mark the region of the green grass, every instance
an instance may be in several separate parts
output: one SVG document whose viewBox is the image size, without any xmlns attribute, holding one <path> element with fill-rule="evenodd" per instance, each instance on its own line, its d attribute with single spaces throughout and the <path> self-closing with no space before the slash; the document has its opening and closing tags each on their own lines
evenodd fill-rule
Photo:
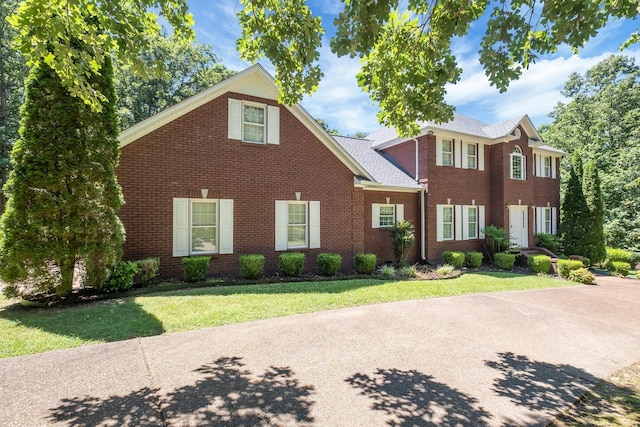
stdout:
<svg viewBox="0 0 640 427">
<path fill-rule="evenodd" d="M 352 280 L 213 287 L 154 293 L 83 305 L 46 309 L 23 309 L 13 300 L 0 299 L 0 358 L 4 358 L 84 345 L 201 328 L 367 304 L 478 293 L 571 286 L 571 282 L 535 276 L 527 276 L 510 273 L 469 273 L 455 279 L 424 281 L 387 281 L 373 278 Z"/>
</svg>

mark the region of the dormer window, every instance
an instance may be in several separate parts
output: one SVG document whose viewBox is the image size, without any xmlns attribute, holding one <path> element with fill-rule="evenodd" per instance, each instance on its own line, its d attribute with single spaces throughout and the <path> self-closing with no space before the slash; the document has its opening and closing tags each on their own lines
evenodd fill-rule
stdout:
<svg viewBox="0 0 640 427">
<path fill-rule="evenodd" d="M 522 154 L 522 150 L 519 146 L 515 146 L 513 151 L 510 155 L 510 163 L 511 179 L 522 180 L 526 180 L 526 157 Z"/>
</svg>

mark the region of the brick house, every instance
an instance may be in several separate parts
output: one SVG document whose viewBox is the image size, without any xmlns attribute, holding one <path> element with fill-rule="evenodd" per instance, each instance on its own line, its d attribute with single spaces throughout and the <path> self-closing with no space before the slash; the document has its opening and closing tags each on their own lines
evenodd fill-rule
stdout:
<svg viewBox="0 0 640 427">
<path fill-rule="evenodd" d="M 160 256 L 162 277 L 179 276 L 182 272 L 181 258 L 201 254 L 212 255 L 211 274 L 239 274 L 239 255 L 259 253 L 266 257 L 265 271 L 276 272 L 279 253 L 295 250 L 306 253 L 306 270 L 313 271 L 318 252 L 336 252 L 343 256 L 343 268 L 348 271 L 357 252 L 374 252 L 380 262 L 393 260 L 387 227 L 404 217 L 416 226 L 416 242 L 408 256 L 411 263 L 426 260 L 440 262 L 442 251 L 449 249 L 479 249 L 484 223 L 503 226 L 516 223 L 521 214 L 526 227 L 511 227 L 524 248 L 530 244 L 534 230 L 555 231 L 559 201 L 558 158 L 563 154 L 544 145 L 528 117 L 490 127 L 462 116 L 446 125 L 425 124 L 418 138 L 398 138 L 391 129 L 380 129 L 365 139 L 329 136 L 302 107 L 277 104 L 277 89 L 271 76 L 257 64 L 196 95 L 120 133 L 121 159 L 116 172 L 126 201 L 119 214 L 128 233 L 124 248 L 126 260 Z"/>
</svg>

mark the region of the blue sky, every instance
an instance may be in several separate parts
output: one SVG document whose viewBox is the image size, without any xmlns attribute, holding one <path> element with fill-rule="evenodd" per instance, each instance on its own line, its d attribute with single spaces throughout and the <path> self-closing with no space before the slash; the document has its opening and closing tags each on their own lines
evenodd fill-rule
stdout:
<svg viewBox="0 0 640 427">
<path fill-rule="evenodd" d="M 447 87 L 447 101 L 456 107 L 458 112 L 488 123 L 494 123 L 528 114 L 536 126 L 552 122 L 548 115 L 557 103 L 565 101 L 560 93 L 567 78 L 573 72 L 582 73 L 610 55 L 619 53 L 618 46 L 634 31 L 640 26 L 638 21 L 619 20 L 611 22 L 575 56 L 568 47 L 561 47 L 555 54 L 544 57 L 523 73 L 519 80 L 512 82 L 508 91 L 502 95 L 490 85 L 478 61 L 478 48 L 485 26 L 480 22 L 475 22 L 467 36 L 454 41 L 453 49 L 459 64 L 464 69 L 461 81 Z M 357 85 L 355 77 L 360 67 L 359 60 L 346 57 L 338 58 L 330 52 L 329 43 L 332 29 L 327 29 L 323 42 L 320 64 L 325 75 L 317 91 L 312 96 L 304 98 L 302 105 L 314 117 L 323 119 L 342 134 L 352 134 L 358 131 L 371 132 L 379 127 L 376 118 L 377 108 L 368 97 Z M 241 60 L 234 44 L 241 32 L 235 13 L 242 6 L 235 0 L 187 0 L 194 17 L 197 42 L 211 44 L 223 64 L 234 70 L 241 70 L 252 64 Z M 321 16 L 325 27 L 330 26 L 342 6 L 340 0 L 310 0 L 309 4 L 314 14 Z M 635 45 L 622 52 L 640 62 L 640 46 Z M 261 61 L 262 65 L 274 75 L 273 68 L 269 62 Z"/>
</svg>

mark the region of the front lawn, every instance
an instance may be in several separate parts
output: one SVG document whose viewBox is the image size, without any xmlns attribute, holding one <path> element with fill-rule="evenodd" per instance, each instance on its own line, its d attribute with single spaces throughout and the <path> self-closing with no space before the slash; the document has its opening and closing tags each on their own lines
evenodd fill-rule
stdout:
<svg viewBox="0 0 640 427">
<path fill-rule="evenodd" d="M 467 294 L 572 286 L 572 282 L 543 277 L 493 272 L 489 273 L 467 273 L 455 279 L 420 281 L 391 281 L 374 278 L 352 280 L 285 283 L 266 285 L 221 286 L 153 293 L 76 306 L 42 309 L 24 309 L 13 300 L 0 299 L 0 358 L 11 357 L 85 345 L 201 328 L 367 304 Z"/>
</svg>

